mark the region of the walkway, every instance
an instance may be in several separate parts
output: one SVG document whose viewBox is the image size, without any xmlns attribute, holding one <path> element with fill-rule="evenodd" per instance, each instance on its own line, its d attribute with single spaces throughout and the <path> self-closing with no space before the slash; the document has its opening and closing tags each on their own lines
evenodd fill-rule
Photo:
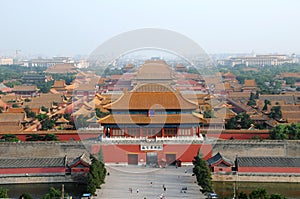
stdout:
<svg viewBox="0 0 300 199">
<path fill-rule="evenodd" d="M 187 198 L 188 199 L 201 199 L 206 197 L 199 191 L 199 186 L 195 182 L 195 178 L 192 174 L 192 167 L 180 167 L 176 169 L 175 167 L 161 168 L 155 168 L 132 166 L 111 166 L 107 168 L 110 175 L 106 177 L 106 183 L 102 185 L 102 189 L 97 191 L 97 198 L 102 199 L 155 199 L 160 198 L 161 194 L 165 194 L 165 199 Z M 181 192 L 182 187 L 187 187 L 186 193 Z M 163 186 L 167 187 L 165 192 Z M 130 192 L 130 188 L 132 188 L 132 193 Z"/>
</svg>

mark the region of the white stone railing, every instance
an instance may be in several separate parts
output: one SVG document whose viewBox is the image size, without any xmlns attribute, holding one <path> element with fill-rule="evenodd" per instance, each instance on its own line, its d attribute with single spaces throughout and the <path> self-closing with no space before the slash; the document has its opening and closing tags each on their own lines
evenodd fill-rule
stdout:
<svg viewBox="0 0 300 199">
<path fill-rule="evenodd" d="M 202 136 L 201 137 L 191 136 L 177 136 L 175 137 L 157 137 L 153 138 L 139 137 L 112 137 L 108 138 L 106 137 L 102 138 L 102 142 L 140 142 L 142 141 L 147 142 L 187 142 L 198 141 L 202 141 L 204 140 Z"/>
<path fill-rule="evenodd" d="M 190 136 L 177 136 L 175 137 L 156 137 L 157 142 L 158 141 L 162 140 L 163 141 L 192 141 L 194 140 L 203 141 L 203 137 L 201 136 L 202 137 Z"/>
</svg>

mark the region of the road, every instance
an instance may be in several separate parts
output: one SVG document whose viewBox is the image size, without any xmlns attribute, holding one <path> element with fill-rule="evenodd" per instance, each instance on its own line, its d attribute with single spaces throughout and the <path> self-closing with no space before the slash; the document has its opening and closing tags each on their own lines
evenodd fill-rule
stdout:
<svg viewBox="0 0 300 199">
<path fill-rule="evenodd" d="M 177 168 L 173 167 L 163 168 L 152 168 L 140 166 L 110 166 L 106 168 L 110 174 L 106 178 L 106 183 L 102 185 L 102 189 L 97 190 L 97 198 L 102 199 L 154 199 L 161 198 L 162 194 L 165 196 L 165 199 L 175 199 L 179 198 L 196 199 L 202 199 L 206 197 L 200 192 L 200 188 L 195 182 L 195 178 L 192 174 L 192 166 L 186 166 Z M 187 187 L 186 193 L 180 190 L 184 187 Z M 163 186 L 167 189 L 164 192 Z M 133 190 L 131 194 L 130 188 Z"/>
</svg>

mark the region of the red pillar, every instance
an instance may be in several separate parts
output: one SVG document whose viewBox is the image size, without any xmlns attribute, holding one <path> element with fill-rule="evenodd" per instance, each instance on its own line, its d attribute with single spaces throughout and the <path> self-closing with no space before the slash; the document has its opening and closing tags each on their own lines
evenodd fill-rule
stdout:
<svg viewBox="0 0 300 199">
<path fill-rule="evenodd" d="M 191 136 L 194 136 L 193 126 L 192 128 L 191 126 Z"/>
<path fill-rule="evenodd" d="M 105 139 L 106 135 L 107 129 L 105 126 L 103 132 L 103 136 Z"/>
<path fill-rule="evenodd" d="M 128 136 L 128 132 L 127 128 L 124 128 L 124 137 L 130 137 Z"/>
<path fill-rule="evenodd" d="M 140 137 L 142 137 L 142 128 L 140 126 Z"/>
<path fill-rule="evenodd" d="M 113 130 L 114 129 L 110 128 L 110 137 L 113 137 Z"/>
<path fill-rule="evenodd" d="M 146 137 L 148 137 L 148 132 L 149 128 L 147 128 L 146 131 Z"/>
<path fill-rule="evenodd" d="M 164 137 L 164 128 L 161 129 L 162 137 Z"/>
</svg>

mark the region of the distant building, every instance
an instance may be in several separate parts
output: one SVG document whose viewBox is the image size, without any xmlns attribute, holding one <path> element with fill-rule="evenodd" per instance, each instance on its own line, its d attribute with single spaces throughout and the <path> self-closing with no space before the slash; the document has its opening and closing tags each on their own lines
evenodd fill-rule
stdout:
<svg viewBox="0 0 300 199">
<path fill-rule="evenodd" d="M 256 92 L 254 91 L 258 90 L 258 88 L 255 80 L 245 80 L 245 81 L 242 88 L 243 92 Z"/>
<path fill-rule="evenodd" d="M 52 89 L 55 89 L 57 92 L 62 93 L 66 92 L 66 85 L 65 80 L 55 80 L 54 82 L 54 86 L 53 84 Z"/>
<path fill-rule="evenodd" d="M 28 60 L 23 61 L 23 65 L 26 67 L 48 67 L 46 68 L 53 66 L 57 64 L 71 63 L 75 63 L 74 62 L 73 58 L 67 57 L 54 57 L 51 59 L 45 59 L 41 58 Z"/>
<path fill-rule="evenodd" d="M 27 121 L 26 114 L 24 113 L 1 113 L 0 116 L 0 133 L 15 133 L 20 132 L 23 130 L 23 126 Z"/>
<path fill-rule="evenodd" d="M 14 64 L 14 60 L 11 58 L 1 58 L 0 61 L 0 65 L 13 65 Z"/>
<path fill-rule="evenodd" d="M 222 79 L 223 77 L 224 81 L 238 81 L 236 79 L 236 75 L 232 74 L 234 73 L 228 72 L 224 74 L 222 74 Z"/>
<path fill-rule="evenodd" d="M 217 153 L 217 154 L 207 160 L 207 163 L 212 173 L 213 172 L 232 172 L 233 166 L 234 166 L 233 162 L 229 159 L 223 156 L 219 153 Z"/>
<path fill-rule="evenodd" d="M 167 63 L 163 60 L 146 60 L 144 64 L 140 66 L 140 67 L 137 71 L 136 78 L 136 82 L 141 83 L 149 83 L 153 82 L 158 83 L 164 83 L 168 84 L 172 83 L 174 79 L 172 70 Z"/>
<path fill-rule="evenodd" d="M 71 73 L 75 73 L 77 72 L 77 68 L 73 65 L 75 64 L 66 63 L 62 63 L 64 64 L 56 64 L 52 66 L 49 67 L 45 72 L 45 73 L 56 74 L 62 74 Z"/>
<path fill-rule="evenodd" d="M 176 65 L 175 70 L 175 71 L 180 72 L 187 72 L 187 67 L 185 67 L 182 63 L 181 65 L 180 63 Z"/>
<path fill-rule="evenodd" d="M 17 86 L 15 85 L 12 92 L 16 94 L 16 95 L 27 96 L 37 96 L 38 94 L 39 89 L 34 85 L 30 86 L 27 86 L 23 85 Z"/>
<path fill-rule="evenodd" d="M 13 89 L 6 86 L 2 83 L 0 83 L 0 91 L 3 93 L 10 93 L 12 90 Z"/>
<path fill-rule="evenodd" d="M 132 71 L 135 67 L 135 65 L 130 63 L 128 64 L 127 65 L 123 67 L 123 71 L 126 72 Z"/>
<path fill-rule="evenodd" d="M 290 64 L 299 62 L 298 61 L 298 59 L 285 55 L 273 54 L 275 55 L 262 55 L 248 56 L 236 57 L 232 57 L 227 59 L 219 60 L 216 62 L 220 65 L 228 65 L 233 67 L 236 65 L 242 64 L 248 66 L 277 66 L 285 64 Z"/>
<path fill-rule="evenodd" d="M 29 75 L 24 75 L 22 78 L 22 83 L 26 85 L 34 85 L 39 82 L 46 82 L 46 80 L 47 80 L 45 75 L 33 74 L 27 74 Z"/>
<path fill-rule="evenodd" d="M 89 62 L 86 60 L 81 60 L 76 64 L 77 68 L 85 68 L 89 67 Z"/>
</svg>

